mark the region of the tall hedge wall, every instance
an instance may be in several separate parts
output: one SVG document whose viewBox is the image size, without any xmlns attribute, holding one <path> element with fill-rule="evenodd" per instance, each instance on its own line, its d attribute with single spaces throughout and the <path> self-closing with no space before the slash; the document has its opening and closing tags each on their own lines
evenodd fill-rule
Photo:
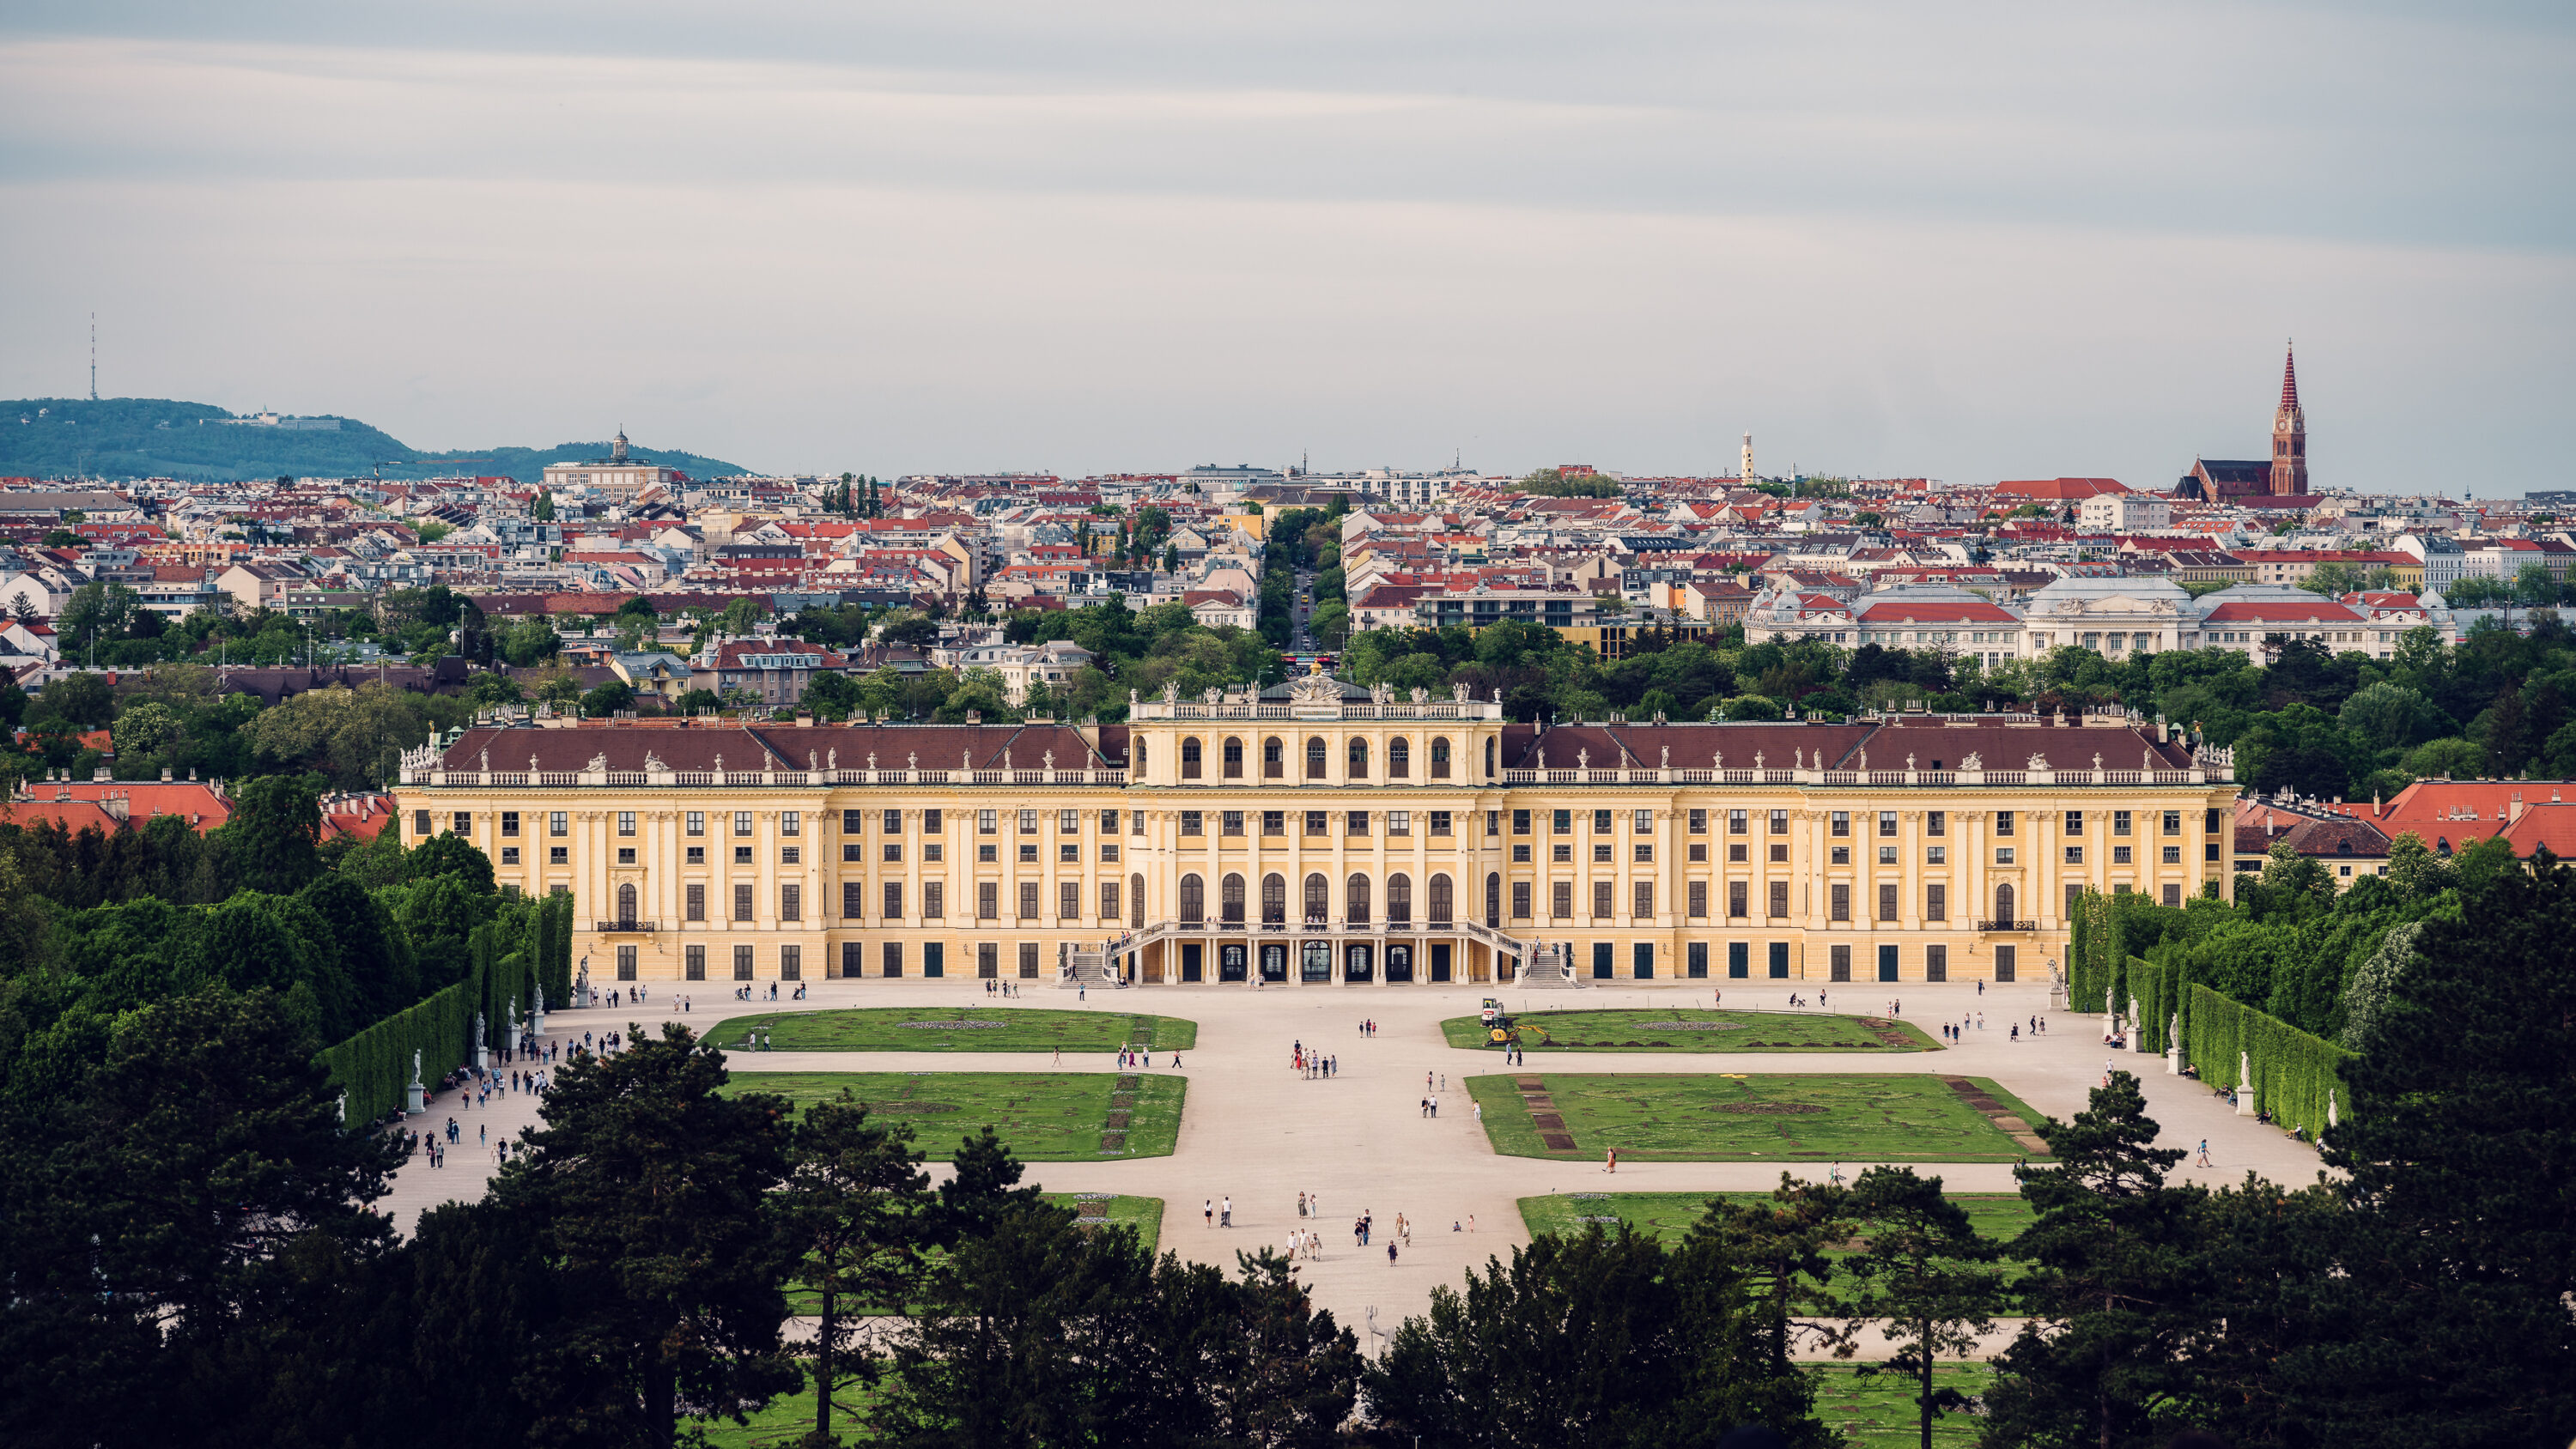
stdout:
<svg viewBox="0 0 2576 1449">
<path fill-rule="evenodd" d="M 2211 1087 L 2244 1086 L 2239 1076 L 2240 1054 L 2249 1061 L 2258 1104 L 2283 1125 L 2307 1127 L 2312 1137 L 2326 1129 L 2329 1095 L 2334 1097 L 2339 1115 L 2350 1110 L 2349 1094 L 2340 1091 L 2339 1065 L 2354 1054 L 2196 983 L 2185 988 L 2185 1055 Z"/>
<path fill-rule="evenodd" d="M 473 1005 L 477 983 L 471 980 L 454 984 L 323 1051 L 319 1058 L 339 1088 L 347 1093 L 347 1121 L 355 1128 L 400 1110 L 412 1075 L 414 1050 L 420 1051 L 423 1079 L 431 1082 L 468 1059 L 472 1042 Z"/>
<path fill-rule="evenodd" d="M 2131 955 L 2126 961 L 2124 972 L 2127 994 L 2119 1004 L 2124 1011 L 2132 998 L 2137 1002 L 2144 1050 L 2161 1053 L 2170 1046 L 2169 1033 L 2170 1018 L 2177 1009 L 2179 967 L 2159 964 Z"/>
</svg>

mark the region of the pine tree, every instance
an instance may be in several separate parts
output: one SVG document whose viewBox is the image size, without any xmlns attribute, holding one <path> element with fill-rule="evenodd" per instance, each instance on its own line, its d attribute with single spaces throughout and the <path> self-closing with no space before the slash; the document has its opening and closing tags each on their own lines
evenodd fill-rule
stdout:
<svg viewBox="0 0 2576 1449">
<path fill-rule="evenodd" d="M 871 1124 L 866 1107 L 844 1087 L 838 1099 L 808 1106 L 795 1129 L 786 1184 L 772 1200 L 786 1241 L 796 1253 L 796 1281 L 819 1298 L 819 1328 L 810 1346 L 817 1394 L 815 1442 L 832 1444 L 832 1396 L 841 1357 L 855 1334 L 853 1315 L 871 1306 L 899 1304 L 926 1238 L 928 1185 L 909 1127 Z M 858 1364 L 860 1378 L 873 1384 L 878 1368 L 872 1356 Z"/>
<path fill-rule="evenodd" d="M 1861 1364 L 1859 1374 L 1903 1373 L 1916 1379 L 1921 1445 L 1930 1449 L 1935 1420 L 1945 1408 L 1964 1407 L 1952 1391 L 1935 1391 L 1934 1373 L 1942 1356 L 1966 1357 L 2004 1303 L 2001 1272 L 1990 1265 L 2001 1255 L 1998 1245 L 1976 1233 L 1964 1210 L 1942 1193 L 1941 1179 L 1921 1177 L 1910 1167 L 1877 1166 L 1862 1172 L 1849 1193 L 1848 1210 L 1864 1227 L 1866 1246 L 1844 1263 L 1854 1283 L 1836 1346 L 1837 1356 L 1847 1357 L 1857 1350 L 1860 1330 L 1871 1321 L 1883 1322 L 1882 1337 L 1896 1349 L 1887 1361 Z"/>
</svg>

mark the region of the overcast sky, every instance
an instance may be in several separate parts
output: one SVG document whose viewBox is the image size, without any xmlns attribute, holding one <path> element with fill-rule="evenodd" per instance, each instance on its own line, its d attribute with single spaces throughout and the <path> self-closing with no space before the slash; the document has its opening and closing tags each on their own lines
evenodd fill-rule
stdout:
<svg viewBox="0 0 2576 1449">
<path fill-rule="evenodd" d="M 2576 12 L 2564 4 L 1514 3 L 760 3 L 167 3 L 13 0 L 0 21 L 0 396 L 77 395 L 86 389 L 88 312 L 99 313 L 102 393 L 358 416 L 421 448 L 552 443 L 611 431 L 775 471 L 1170 470 L 1201 462 L 1525 469 L 1574 460 L 1631 472 L 1732 472 L 1739 433 L 1753 432 L 1762 469 L 1947 479 L 2099 474 L 2164 488 L 2198 456 L 2263 457 L 2285 338 L 2296 336 L 2319 484 L 2500 493 L 2569 486 Z"/>
</svg>

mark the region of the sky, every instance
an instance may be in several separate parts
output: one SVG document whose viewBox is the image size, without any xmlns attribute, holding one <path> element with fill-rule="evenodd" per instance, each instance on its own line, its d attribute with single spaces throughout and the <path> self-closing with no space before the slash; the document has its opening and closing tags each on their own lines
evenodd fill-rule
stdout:
<svg viewBox="0 0 2576 1449">
<path fill-rule="evenodd" d="M 1636 474 L 1730 474 L 1747 431 L 1761 471 L 1983 481 L 2078 474 L 2166 488 L 2198 457 L 2264 457 L 2285 341 L 2296 338 L 2316 484 L 2502 495 L 2571 486 L 2566 403 L 2576 392 L 2576 8 L 2549 4 L 1981 3 L 1300 0 L 1296 3 L 576 3 L 11 0 L 0 29 L 0 397 L 81 395 L 96 311 L 102 393 L 359 417 L 420 448 L 474 448 L 629 435 L 774 471 L 1170 471 L 1205 462 L 1522 471 L 1570 461 Z"/>
</svg>

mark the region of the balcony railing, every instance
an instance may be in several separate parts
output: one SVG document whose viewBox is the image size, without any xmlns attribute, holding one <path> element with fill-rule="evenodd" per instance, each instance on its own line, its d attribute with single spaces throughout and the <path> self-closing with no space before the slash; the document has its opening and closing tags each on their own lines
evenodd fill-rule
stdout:
<svg viewBox="0 0 2576 1449">
<path fill-rule="evenodd" d="M 656 922 L 632 919 L 598 920 L 595 930 L 600 934 L 634 933 L 645 934 L 653 933 L 656 929 Z"/>
<path fill-rule="evenodd" d="M 1981 919 L 1976 922 L 1976 929 L 1981 932 L 2036 932 L 2039 928 L 2038 921 L 2022 920 Z"/>
</svg>

